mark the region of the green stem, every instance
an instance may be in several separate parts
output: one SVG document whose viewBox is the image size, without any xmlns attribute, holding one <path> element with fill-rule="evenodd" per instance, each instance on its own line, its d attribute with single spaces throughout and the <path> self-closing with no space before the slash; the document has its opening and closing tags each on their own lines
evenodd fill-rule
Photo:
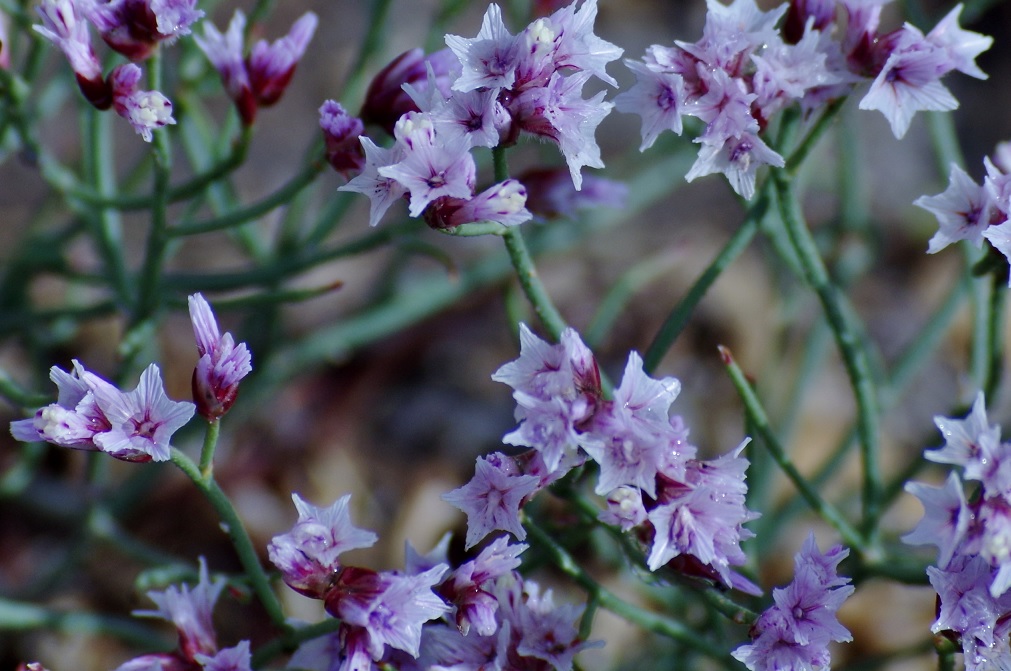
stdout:
<svg viewBox="0 0 1011 671">
<path fill-rule="evenodd" d="M 208 421 L 204 440 L 201 452 L 199 469 L 203 479 L 207 480 L 213 477 L 213 459 L 220 432 L 220 418 Z"/>
<path fill-rule="evenodd" d="M 858 431 L 860 438 L 863 476 L 862 496 L 864 529 L 869 535 L 875 530 L 879 513 L 881 481 L 879 469 L 878 412 L 875 387 L 866 352 L 850 308 L 829 275 L 815 243 L 802 217 L 789 177 L 784 171 L 774 170 L 773 175 L 777 191 L 781 218 L 803 268 L 806 280 L 818 295 L 840 351 L 853 389 L 857 407 Z"/>
<path fill-rule="evenodd" d="M 95 237 L 105 265 L 105 270 L 109 283 L 113 286 L 120 301 L 129 301 L 132 293 L 123 256 L 124 247 L 122 238 L 120 218 L 116 212 L 99 207 L 90 218 L 93 223 Z M 115 193 L 116 189 L 115 164 L 114 157 L 115 153 L 109 129 L 110 116 L 90 108 L 86 113 L 88 124 L 86 139 L 89 172 L 98 193 L 104 195 Z"/>
<path fill-rule="evenodd" d="M 750 209 L 745 220 L 713 260 L 696 280 L 685 295 L 674 307 L 647 349 L 643 358 L 645 372 L 650 373 L 654 371 L 689 321 L 694 310 L 710 288 L 724 271 L 749 245 L 768 209 L 770 196 L 768 188 L 764 188 L 759 198 Z"/>
<path fill-rule="evenodd" d="M 554 341 L 558 341 L 567 325 L 551 299 L 538 274 L 531 255 L 518 225 L 506 229 L 502 236 L 520 285 L 542 323 L 548 331 Z M 493 161 L 496 182 L 505 181 L 509 177 L 505 154 L 505 148 L 495 147 L 493 151 Z"/>
<path fill-rule="evenodd" d="M 22 388 L 19 384 L 16 383 L 4 369 L 0 368 L 0 395 L 12 403 L 25 408 L 36 408 L 51 402 L 52 398 L 50 395 L 31 392 Z"/>
<path fill-rule="evenodd" d="M 171 460 L 196 486 L 200 490 L 215 509 L 221 519 L 223 528 L 228 535 L 257 596 L 275 625 L 287 632 L 290 627 L 287 622 L 279 600 L 272 587 L 246 529 L 231 502 L 210 473 L 205 477 L 196 464 L 187 456 L 176 448 L 172 448 Z"/>
<path fill-rule="evenodd" d="M 69 612 L 55 610 L 32 604 L 0 598 L 0 631 L 15 631 L 42 630 L 72 634 L 107 634 L 138 646 L 168 650 L 172 649 L 172 643 L 157 631 L 130 619 L 87 612 Z"/>
<path fill-rule="evenodd" d="M 172 164 L 171 145 L 165 128 L 153 132 L 154 183 L 151 210 L 151 228 L 149 232 L 143 264 L 141 271 L 138 301 L 134 314 L 134 325 L 152 316 L 157 309 L 161 298 L 160 293 L 161 274 L 166 252 L 167 238 L 167 221 L 168 193 Z M 162 62 L 160 51 L 156 50 L 149 64 L 149 84 L 153 90 L 159 90 L 161 86 L 161 76 Z"/>
<path fill-rule="evenodd" d="M 523 524 L 534 540 L 550 553 L 556 566 L 579 585 L 603 608 L 644 629 L 672 639 L 727 664 L 737 664 L 731 655 L 700 636 L 696 631 L 677 621 L 654 612 L 633 605 L 621 599 L 605 588 L 590 576 L 552 536 L 527 517 Z"/>
<path fill-rule="evenodd" d="M 865 549 L 866 543 L 857 530 L 852 527 L 835 507 L 825 501 L 797 469 L 776 436 L 769 423 L 768 417 L 752 386 L 728 349 L 721 346 L 720 353 L 732 381 L 744 404 L 746 413 L 769 452 L 785 474 L 814 511 L 831 526 L 837 530 L 846 544 L 862 553 Z"/>
</svg>

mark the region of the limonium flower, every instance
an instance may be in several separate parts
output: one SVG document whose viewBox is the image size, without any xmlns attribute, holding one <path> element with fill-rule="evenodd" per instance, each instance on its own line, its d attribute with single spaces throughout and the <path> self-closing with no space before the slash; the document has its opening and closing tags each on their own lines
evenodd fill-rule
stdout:
<svg viewBox="0 0 1011 671">
<path fill-rule="evenodd" d="M 43 24 L 32 26 L 34 30 L 62 50 L 73 70 L 81 92 L 90 103 L 99 109 L 108 109 L 112 103 L 112 95 L 108 85 L 103 78 L 101 64 L 91 45 L 89 29 L 79 0 L 43 0 L 36 8 Z"/>
<path fill-rule="evenodd" d="M 289 532 L 274 537 L 268 545 L 268 555 L 271 562 L 279 569 L 286 584 L 299 593 L 314 598 L 323 599 L 332 586 L 340 568 L 339 555 L 348 550 L 373 546 L 378 537 L 372 532 L 357 528 L 351 523 L 348 505 L 351 495 L 345 495 L 326 508 L 316 507 L 293 493 L 292 498 L 298 512 L 298 520 Z"/>
<path fill-rule="evenodd" d="M 318 25 L 318 18 L 314 12 L 307 12 L 294 23 L 287 35 L 271 43 L 264 40 L 256 41 L 247 55 L 243 55 L 246 18 L 241 10 L 236 10 L 224 35 L 210 23 L 205 21 L 203 37 L 196 35 L 195 41 L 218 71 L 226 90 L 236 106 L 243 122 L 247 126 L 253 124 L 258 108 L 272 105 L 279 100 L 286 88 Z"/>
<path fill-rule="evenodd" d="M 751 629 L 752 643 L 738 648 L 731 654 L 753 671 L 805 671 L 830 668 L 829 643 L 844 642 L 852 640 L 850 633 L 838 620 L 836 614 L 842 604 L 854 591 L 849 578 L 838 576 L 835 568 L 850 552 L 838 545 L 823 555 L 819 550 L 812 534 L 795 557 L 794 579 L 790 584 L 773 592 L 774 605 L 763 612 Z"/>
<path fill-rule="evenodd" d="M 134 61 L 148 58 L 160 42 L 171 43 L 181 36 L 188 35 L 192 24 L 204 16 L 204 12 L 196 8 L 197 0 L 85 0 L 84 5 L 89 20 L 96 26 L 105 42 L 113 49 Z"/>
<path fill-rule="evenodd" d="M 1011 462 L 1011 445 L 1000 440 L 1000 428 L 987 420 L 983 396 L 979 393 L 968 416 L 962 419 L 938 417 L 934 420 L 946 440 L 941 449 L 926 451 L 925 457 L 936 462 L 950 464 L 962 472 L 951 472 L 941 487 L 909 482 L 905 490 L 917 497 L 924 506 L 924 518 L 903 540 L 909 544 L 937 546 L 938 552 L 936 565 L 927 568 L 927 574 L 939 597 L 940 607 L 931 631 L 945 634 L 961 643 L 967 669 L 1000 668 L 1011 664 L 1007 621 L 1011 612 Z M 963 489 L 962 479 L 978 481 L 973 497 L 967 497 Z"/>
<path fill-rule="evenodd" d="M 210 306 L 200 293 L 188 297 L 189 311 L 200 358 L 194 371 L 192 380 L 193 394 L 198 413 L 210 421 L 222 416 L 233 404 L 237 395 L 240 380 L 252 371 L 250 354 L 244 342 L 235 344 L 231 333 L 221 334 Z"/>
<path fill-rule="evenodd" d="M 169 460 L 171 435 L 188 422 L 195 410 L 192 403 L 171 401 L 164 392 L 159 369 L 153 363 L 142 373 L 138 387 L 132 392 L 124 393 L 106 381 L 87 371 L 75 360 L 72 375 L 54 367 L 50 376 L 60 391 L 57 402 L 39 409 L 33 418 L 11 422 L 11 433 L 16 439 L 24 441 L 46 441 L 63 447 L 103 451 L 121 460 L 140 462 Z"/>
<path fill-rule="evenodd" d="M 358 137 L 364 133 L 364 125 L 361 119 L 350 115 L 339 102 L 327 99 L 319 109 L 320 119 L 320 126 L 323 132 L 326 145 L 326 155 L 329 162 L 335 170 L 350 179 L 362 171 L 365 163 L 365 155 Z"/>
<path fill-rule="evenodd" d="M 198 655 L 214 655 L 217 651 L 216 635 L 212 619 L 213 609 L 225 585 L 224 579 L 219 577 L 212 581 L 209 577 L 206 563 L 201 557 L 198 583 L 192 588 L 185 585 L 178 587 L 173 585 L 162 591 L 151 591 L 146 594 L 157 606 L 157 610 L 134 611 L 135 616 L 160 618 L 173 623 L 177 628 L 179 635 L 179 651 L 183 658 L 191 662 L 196 661 Z"/>
<path fill-rule="evenodd" d="M 222 649 L 213 655 L 195 654 L 195 659 L 205 671 L 251 671 L 251 655 L 249 641 L 243 640 L 234 647 Z"/>
<path fill-rule="evenodd" d="M 142 90 L 138 87 L 142 76 L 142 70 L 132 62 L 116 67 L 110 74 L 108 79 L 112 93 L 112 102 L 114 110 L 129 122 L 134 129 L 146 142 L 151 142 L 153 138 L 152 130 L 176 123 L 172 115 L 173 104 L 160 92 Z"/>
</svg>

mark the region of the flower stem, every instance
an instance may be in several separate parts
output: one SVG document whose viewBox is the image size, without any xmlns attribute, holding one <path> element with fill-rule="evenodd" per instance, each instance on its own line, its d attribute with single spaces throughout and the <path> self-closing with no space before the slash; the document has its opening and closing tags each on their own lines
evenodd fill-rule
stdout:
<svg viewBox="0 0 1011 671">
<path fill-rule="evenodd" d="M 204 475 L 194 462 L 177 448 L 172 448 L 171 460 L 197 487 L 216 510 L 222 522 L 222 527 L 228 535 L 257 596 L 275 625 L 285 631 L 290 629 L 277 596 L 274 592 L 246 529 L 229 499 L 214 479 L 212 473 Z"/>
<path fill-rule="evenodd" d="M 789 176 L 782 170 L 774 170 L 772 175 L 777 191 L 780 216 L 803 269 L 807 282 L 814 290 L 820 300 L 838 346 L 853 389 L 857 407 L 858 433 L 860 438 L 863 478 L 862 489 L 863 523 L 866 534 L 875 534 L 879 514 L 881 479 L 878 462 L 879 452 L 878 435 L 879 423 L 876 393 L 868 358 L 851 310 L 830 277 L 812 236 L 803 220 Z"/>
<path fill-rule="evenodd" d="M 208 422 L 200 458 L 200 470 L 201 476 L 204 480 L 208 480 L 213 477 L 213 459 L 220 432 L 220 419 L 215 419 Z"/>
<path fill-rule="evenodd" d="M 157 631 L 134 620 L 86 612 L 69 612 L 55 610 L 32 604 L 0 598 L 0 631 L 12 631 L 43 630 L 49 632 L 100 634 L 112 635 L 124 641 L 150 648 L 169 650 L 173 645 Z"/>
<path fill-rule="evenodd" d="M 866 544 L 864 538 L 853 528 L 836 508 L 822 498 L 814 488 L 797 469 L 771 428 L 767 415 L 753 388 L 728 348 L 720 346 L 720 353 L 732 381 L 744 404 L 746 413 L 766 447 L 776 462 L 811 508 L 823 519 L 839 532 L 845 543 L 856 550 L 864 551 Z"/>
<path fill-rule="evenodd" d="M 542 323 L 555 341 L 559 340 L 567 325 L 546 290 L 538 274 L 531 255 L 518 226 L 512 226 L 502 234 L 509 257 L 516 272 L 520 285 Z M 505 157 L 505 149 L 501 147 L 494 147 L 493 152 L 495 179 L 500 182 L 508 179 L 508 168 Z"/>
</svg>

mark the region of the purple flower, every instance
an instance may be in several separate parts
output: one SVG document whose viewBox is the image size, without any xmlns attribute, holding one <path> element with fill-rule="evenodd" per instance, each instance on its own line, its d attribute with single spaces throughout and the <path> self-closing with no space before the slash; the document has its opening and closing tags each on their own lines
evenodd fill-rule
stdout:
<svg viewBox="0 0 1011 671">
<path fill-rule="evenodd" d="M 213 581 L 209 579 L 206 563 L 201 557 L 198 584 L 191 589 L 185 585 L 180 588 L 172 586 L 161 592 L 151 591 L 146 594 L 158 606 L 157 610 L 149 611 L 134 611 L 134 615 L 144 617 L 156 617 L 172 622 L 179 631 L 180 651 L 185 658 L 191 662 L 196 660 L 196 655 L 214 655 L 217 651 L 216 636 L 212 619 L 213 608 L 226 583 L 220 576 Z"/>
<path fill-rule="evenodd" d="M 352 116 L 336 101 L 326 100 L 319 109 L 320 125 L 325 139 L 327 159 L 333 168 L 348 179 L 361 172 L 365 163 L 365 156 L 359 138 L 364 132 L 364 124 L 360 118 Z"/>
<path fill-rule="evenodd" d="M 171 401 L 164 392 L 160 371 L 153 363 L 141 375 L 139 383 L 135 390 L 124 394 L 110 385 L 97 385 L 92 389 L 98 406 L 110 423 L 110 430 L 94 435 L 94 443 L 100 449 L 119 459 L 138 462 L 169 460 L 171 453 L 170 439 L 172 435 L 189 421 L 195 412 L 193 403 Z"/>
<path fill-rule="evenodd" d="M 719 172 L 725 175 L 736 193 L 749 201 L 754 195 L 757 169 L 764 165 L 783 167 L 785 162 L 782 156 L 773 150 L 756 134 L 746 133 L 738 137 L 729 137 L 721 143 L 710 143 L 701 138 L 695 141 L 703 143 L 698 158 L 686 175 L 686 180 L 690 182 L 698 177 Z"/>
<path fill-rule="evenodd" d="M 681 117 L 685 101 L 684 79 L 681 75 L 651 68 L 646 64 L 626 59 L 625 64 L 635 74 L 637 81 L 633 87 L 617 96 L 614 101 L 616 108 L 622 112 L 638 114 L 642 120 L 640 151 L 644 151 L 652 146 L 659 134 L 665 130 L 670 130 L 679 136 L 682 132 L 682 122 Z"/>
<path fill-rule="evenodd" d="M 924 516 L 914 530 L 902 537 L 903 542 L 914 545 L 935 545 L 938 549 L 937 565 L 943 569 L 951 561 L 956 549 L 966 536 L 972 515 L 967 505 L 961 482 L 955 473 L 950 473 L 942 487 L 934 487 L 920 483 L 910 482 L 906 484 L 905 491 L 919 498 L 924 508 Z"/>
<path fill-rule="evenodd" d="M 74 373 L 68 373 L 55 366 L 50 369 L 50 378 L 58 387 L 58 401 L 39 409 L 32 418 L 12 421 L 10 429 L 14 439 L 27 442 L 44 441 L 63 447 L 86 450 L 99 450 L 94 441 L 95 435 L 110 430 L 111 424 L 97 403 L 93 389 L 98 386 L 112 386 L 107 382 L 85 370 L 78 360 L 73 360 Z"/>
<path fill-rule="evenodd" d="M 474 477 L 465 485 L 443 495 L 442 499 L 466 513 L 468 520 L 467 527 L 466 548 L 472 547 L 493 530 L 502 530 L 511 533 L 521 541 L 527 535 L 519 519 L 519 510 L 525 499 L 540 488 L 539 478 L 533 475 L 522 475 L 509 457 L 497 453 L 488 457 L 477 457 Z"/>
<path fill-rule="evenodd" d="M 992 45 L 993 41 L 992 37 L 965 30 L 959 26 L 958 21 L 963 5 L 959 3 L 927 34 L 926 39 L 933 44 L 944 49 L 947 55 L 947 66 L 979 79 L 987 79 L 987 75 L 976 65 L 975 58 L 984 51 L 988 50 Z"/>
<path fill-rule="evenodd" d="M 975 400 L 970 414 L 962 420 L 937 416 L 933 420 L 945 438 L 945 444 L 942 449 L 925 452 L 924 457 L 931 461 L 963 466 L 965 479 L 982 481 L 984 488 L 984 494 L 989 497 L 1011 492 L 1011 462 L 1000 439 L 1000 426 L 988 424 L 983 395 L 980 391 Z"/>
<path fill-rule="evenodd" d="M 370 83 L 360 115 L 365 122 L 380 125 L 392 136 L 397 121 L 404 113 L 421 111 L 405 87 L 409 86 L 415 96 L 438 97 L 444 100 L 450 97 L 452 80 L 456 78 L 460 64 L 450 49 L 443 49 L 426 56 L 421 48 L 416 48 L 400 55 L 378 73 Z"/>
<path fill-rule="evenodd" d="M 343 620 L 345 626 L 354 631 L 348 637 L 362 636 L 365 648 L 373 660 L 379 661 L 387 646 L 405 652 L 414 657 L 419 655 L 423 624 L 448 612 L 451 608 L 432 590 L 449 567 L 439 565 L 418 575 L 399 575 L 389 572 L 377 573 L 363 569 L 346 570 L 342 573 L 341 582 L 328 596 L 326 602 L 327 611 Z"/>
<path fill-rule="evenodd" d="M 356 528 L 351 522 L 348 507 L 350 495 L 343 496 L 327 508 L 320 508 L 306 502 L 293 492 L 292 497 L 299 515 L 297 522 L 289 532 L 274 537 L 268 545 L 268 555 L 271 562 L 281 571 L 283 580 L 294 590 L 306 596 L 322 599 L 332 586 L 340 566 L 338 556 L 345 551 L 373 546 L 378 537 L 372 532 Z"/>
<path fill-rule="evenodd" d="M 195 41 L 218 71 L 226 90 L 235 103 L 244 124 L 248 126 L 254 122 L 258 108 L 272 105 L 279 100 L 286 88 L 317 27 L 318 17 L 312 12 L 308 12 L 295 22 L 287 35 L 271 43 L 261 40 L 254 44 L 247 56 L 243 57 L 244 43 L 245 16 L 240 9 L 235 11 L 226 34 L 222 35 L 213 24 L 205 23 L 203 38 L 195 35 Z"/>
<path fill-rule="evenodd" d="M 918 30 L 907 24 L 895 41 L 896 46 L 859 105 L 860 109 L 881 111 L 889 121 L 895 137 L 901 139 L 906 132 L 916 111 L 949 111 L 958 108 L 958 102 L 938 78 L 951 68 L 947 51 L 926 40 Z"/>
<path fill-rule="evenodd" d="M 118 114 L 127 120 L 147 143 L 153 140 L 152 130 L 176 123 L 172 115 L 172 103 L 159 91 L 146 91 L 139 88 L 142 70 L 132 62 L 116 67 L 110 74 L 108 79 L 112 94 L 112 106 Z"/>
<path fill-rule="evenodd" d="M 466 636 L 472 625 L 479 636 L 490 636 L 498 629 L 496 615 L 499 605 L 498 600 L 494 595 L 494 583 L 502 576 L 510 573 L 520 566 L 518 555 L 528 548 L 526 544 L 509 545 L 507 537 L 499 536 L 474 559 L 465 563 L 451 573 L 440 591 L 456 609 L 455 620 L 460 632 Z"/>
<path fill-rule="evenodd" d="M 81 92 L 90 103 L 100 110 L 108 109 L 112 103 L 112 93 L 108 84 L 103 79 L 101 64 L 92 48 L 88 26 L 79 0 L 43 0 L 37 9 L 43 24 L 33 26 L 34 30 L 61 49 L 72 67 Z M 4 42 L 4 53 L 8 45 Z"/>
<path fill-rule="evenodd" d="M 562 169 L 540 169 L 523 172 L 518 179 L 525 185 L 527 192 L 527 208 L 534 214 L 543 218 L 562 217 L 574 217 L 579 210 L 594 210 L 600 207 L 606 207 L 619 209 L 625 206 L 628 194 L 628 186 L 622 183 L 592 175 L 584 175 L 580 191 L 576 191 L 567 172 Z"/>
<path fill-rule="evenodd" d="M 983 243 L 984 232 L 997 214 L 995 205 L 984 188 L 971 179 L 958 165 L 952 164 L 950 174 L 948 188 L 942 193 L 932 196 L 921 196 L 915 200 L 914 204 L 933 213 L 938 221 L 939 229 L 929 242 L 928 253 L 936 253 L 954 242 L 961 240 L 968 240 L 979 249 Z"/>
<path fill-rule="evenodd" d="M 360 174 L 338 189 L 340 191 L 358 192 L 370 198 L 370 226 L 376 226 L 392 204 L 408 193 L 408 189 L 395 179 L 380 174 L 380 170 L 398 163 L 404 158 L 404 149 L 399 143 L 388 149 L 376 145 L 371 139 L 364 135 L 359 138 L 365 154 L 365 164 Z"/>
<path fill-rule="evenodd" d="M 196 0 L 85 0 L 89 19 L 95 24 L 105 42 L 113 49 L 135 61 L 147 59 L 159 42 L 171 43 L 181 36 L 189 34 L 191 25 L 205 15 L 203 11 L 196 9 Z"/>
<path fill-rule="evenodd" d="M 486 221 L 498 223 L 504 226 L 514 226 L 529 220 L 532 216 L 525 206 L 526 196 L 526 189 L 519 181 L 511 179 L 494 185 L 467 200 L 449 197 L 442 197 L 433 202 L 424 212 L 426 222 L 432 227 L 438 229 L 456 227 L 467 223 Z"/>
<path fill-rule="evenodd" d="M 486 11 L 480 32 L 475 38 L 468 39 L 453 35 L 446 35 L 446 44 L 458 58 L 463 67 L 463 73 L 453 84 L 452 88 L 457 91 L 469 91 L 481 88 L 509 88 L 514 84 L 519 55 L 519 44 L 515 37 L 509 33 L 503 22 L 500 7 L 492 2 Z"/>
<path fill-rule="evenodd" d="M 251 657 L 249 641 L 244 640 L 233 647 L 224 649 L 213 655 L 197 654 L 195 659 L 205 671 L 251 671 Z"/>
<path fill-rule="evenodd" d="M 200 293 L 189 296 L 188 300 L 190 316 L 200 358 L 194 371 L 192 380 L 193 394 L 198 411 L 202 416 L 211 421 L 219 418 L 228 411 L 237 396 L 239 381 L 251 371 L 251 358 L 245 343 L 235 344 L 232 335 L 228 333 L 221 335 L 215 318 L 209 305 Z"/>
<path fill-rule="evenodd" d="M 787 587 L 773 590 L 774 605 L 762 613 L 751 630 L 752 643 L 738 648 L 731 654 L 753 671 L 807 671 L 829 667 L 830 657 L 828 646 L 832 642 L 844 642 L 852 639 L 850 633 L 838 621 L 836 613 L 842 604 L 854 591 L 847 578 L 837 576 L 835 567 L 849 552 L 838 546 L 824 555 L 819 552 L 812 535 L 795 558 L 795 578 Z"/>
</svg>

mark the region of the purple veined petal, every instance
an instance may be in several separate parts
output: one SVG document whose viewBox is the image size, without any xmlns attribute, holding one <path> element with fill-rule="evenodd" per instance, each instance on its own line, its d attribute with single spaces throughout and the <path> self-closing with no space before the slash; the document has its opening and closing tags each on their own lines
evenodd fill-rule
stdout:
<svg viewBox="0 0 1011 671">
<path fill-rule="evenodd" d="M 913 204 L 929 211 L 937 218 L 939 229 L 929 242 L 928 253 L 936 253 L 957 240 L 968 240 L 978 248 L 982 247 L 984 232 L 991 222 L 994 205 L 985 189 L 974 181 L 966 172 L 956 165 L 952 164 L 949 179 L 949 187 L 943 192 L 933 196 L 922 196 L 916 199 Z"/>
<path fill-rule="evenodd" d="M 682 121 L 681 117 L 686 97 L 683 77 L 675 73 L 659 72 L 638 61 L 626 60 L 625 64 L 635 74 L 637 81 L 633 87 L 615 97 L 614 102 L 616 109 L 622 112 L 637 114 L 642 118 L 640 152 L 644 151 L 652 146 L 659 134 L 668 129 L 680 136 L 682 132 Z"/>
<path fill-rule="evenodd" d="M 948 65 L 952 68 L 979 79 L 988 79 L 987 74 L 982 71 L 975 62 L 976 57 L 991 47 L 993 42 L 992 37 L 962 29 L 958 23 L 963 4 L 959 3 L 927 34 L 926 39 L 930 42 L 944 49 L 948 56 Z"/>
<path fill-rule="evenodd" d="M 393 178 L 381 175 L 379 170 L 397 163 L 402 160 L 404 151 L 401 145 L 397 144 L 388 149 L 377 146 L 371 139 L 364 135 L 359 138 L 365 154 L 365 165 L 360 174 L 338 189 L 340 191 L 358 192 L 368 197 L 370 201 L 370 213 L 369 226 L 376 226 L 390 207 L 408 193 L 408 189 Z"/>
<path fill-rule="evenodd" d="M 509 88 L 514 84 L 519 55 L 519 45 L 517 39 L 509 33 L 502 19 L 501 8 L 493 2 L 487 9 L 483 19 L 481 30 L 475 38 L 469 39 L 453 35 L 446 35 L 446 44 L 458 58 L 463 67 L 463 71 L 453 84 L 453 89 L 459 91 L 468 91 L 483 88 Z"/>
<path fill-rule="evenodd" d="M 197 654 L 193 657 L 200 665 L 203 671 L 251 671 L 251 656 L 249 640 L 242 640 L 235 646 L 221 650 L 212 655 Z"/>
</svg>

